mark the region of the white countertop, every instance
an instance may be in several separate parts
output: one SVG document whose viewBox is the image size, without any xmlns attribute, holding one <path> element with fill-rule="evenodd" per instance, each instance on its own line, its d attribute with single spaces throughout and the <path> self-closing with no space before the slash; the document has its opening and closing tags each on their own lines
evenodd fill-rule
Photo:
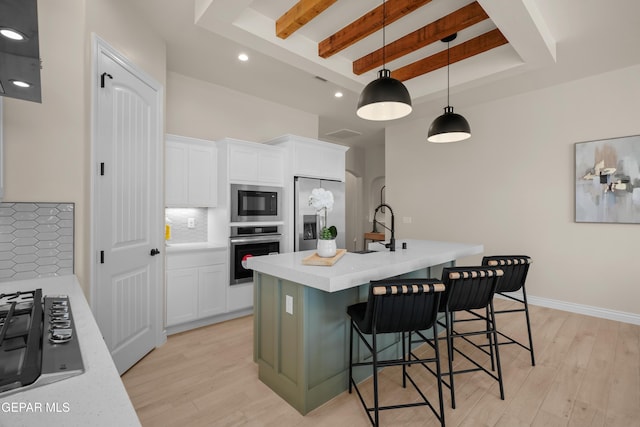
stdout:
<svg viewBox="0 0 640 427">
<path fill-rule="evenodd" d="M 391 277 L 443 263 L 467 256 L 476 255 L 482 253 L 484 249 L 482 244 L 474 244 L 407 239 L 396 241 L 396 251 L 392 252 L 387 249 L 365 254 L 347 253 L 332 266 L 308 266 L 302 264 L 302 259 L 313 254 L 314 250 L 248 258 L 247 262 L 250 269 L 328 292 L 334 292 L 347 289 L 367 283 L 371 280 L 376 280 Z M 402 249 L 402 242 L 407 243 L 407 249 Z"/>
<path fill-rule="evenodd" d="M 228 242 L 198 242 L 194 243 L 169 243 L 165 245 L 166 253 L 174 253 L 194 251 L 205 250 L 226 250 L 228 246 Z"/>
<path fill-rule="evenodd" d="M 56 277 L 15 281 L 0 283 L 0 292 L 24 291 L 42 288 L 44 294 L 65 294 L 69 296 L 85 369 L 83 374 L 60 381 L 0 398 L 0 426 L 14 427 L 21 426 L 64 426 L 68 427 L 83 426 L 103 426 L 107 427 L 140 426 L 139 420 L 118 373 L 87 302 L 75 276 Z"/>
</svg>

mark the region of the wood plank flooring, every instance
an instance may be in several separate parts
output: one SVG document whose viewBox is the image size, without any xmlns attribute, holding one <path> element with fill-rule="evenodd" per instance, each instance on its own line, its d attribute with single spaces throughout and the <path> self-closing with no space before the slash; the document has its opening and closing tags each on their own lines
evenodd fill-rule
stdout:
<svg viewBox="0 0 640 427">
<path fill-rule="evenodd" d="M 534 426 L 556 427 L 640 427 L 640 326 L 633 325 L 535 306 L 530 306 L 537 366 L 531 367 L 529 353 L 515 345 L 501 346 L 500 351 L 504 378 L 505 400 L 500 400 L 497 382 L 481 372 L 456 376 L 456 410 L 451 409 L 448 389 L 444 388 L 445 416 L 447 426 L 474 427 L 484 426 L 507 427 Z M 371 425 L 356 395 L 344 393 L 303 417 L 257 379 L 257 368 L 252 359 L 252 342 L 253 317 L 249 316 L 171 336 L 165 345 L 153 351 L 121 377 L 143 426 L 344 426 L 357 427 Z M 381 424 L 389 426 L 439 426 L 438 422 L 427 407 L 381 412 Z M 416 399 L 415 391 L 409 387 L 402 390 L 400 370 L 388 368 L 381 373 L 381 404 L 397 403 L 399 399 Z M 521 313 L 497 317 L 498 328 L 509 335 L 526 340 L 526 328 Z M 409 370 L 430 399 L 437 404 L 436 380 L 415 364 Z M 496 308 L 507 308 L 515 303 L 496 299 Z M 366 397 L 371 397 L 369 379 L 361 385 Z M 462 347 L 473 354 L 474 349 L 467 345 Z M 456 357 L 456 363 L 465 363 L 462 357 Z"/>
</svg>

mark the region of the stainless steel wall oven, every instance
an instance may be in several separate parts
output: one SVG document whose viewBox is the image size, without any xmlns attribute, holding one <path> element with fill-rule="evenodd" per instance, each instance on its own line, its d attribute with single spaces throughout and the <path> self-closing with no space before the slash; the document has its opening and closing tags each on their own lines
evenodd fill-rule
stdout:
<svg viewBox="0 0 640 427">
<path fill-rule="evenodd" d="M 230 243 L 230 285 L 235 285 L 252 281 L 253 271 L 246 268 L 246 262 L 247 257 L 274 254 L 279 253 L 282 240 L 281 230 L 281 226 L 277 225 L 271 226 L 235 226 L 231 227 Z"/>
</svg>

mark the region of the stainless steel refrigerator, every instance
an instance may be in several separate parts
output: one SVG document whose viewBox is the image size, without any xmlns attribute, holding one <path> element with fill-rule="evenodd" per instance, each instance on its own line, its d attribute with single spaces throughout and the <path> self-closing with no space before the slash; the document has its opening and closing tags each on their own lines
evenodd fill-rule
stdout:
<svg viewBox="0 0 640 427">
<path fill-rule="evenodd" d="M 332 192 L 334 197 L 334 205 L 332 211 L 328 212 L 327 221 L 328 225 L 334 225 L 338 231 L 336 242 L 338 248 L 346 248 L 345 241 L 345 186 L 344 182 L 299 177 L 295 177 L 294 192 L 294 251 L 315 250 L 317 246 L 317 238 L 320 232 L 317 213 L 315 209 L 309 205 L 309 197 L 313 189 L 318 188 L 323 188 Z"/>
</svg>

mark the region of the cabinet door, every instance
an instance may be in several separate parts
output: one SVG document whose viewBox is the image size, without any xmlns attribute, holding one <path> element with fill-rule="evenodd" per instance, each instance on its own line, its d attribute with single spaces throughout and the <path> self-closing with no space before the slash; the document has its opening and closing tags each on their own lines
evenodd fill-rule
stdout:
<svg viewBox="0 0 640 427">
<path fill-rule="evenodd" d="M 235 146 L 233 145 L 229 147 L 229 177 L 231 181 L 241 181 L 258 182 L 258 151 L 252 148 L 241 146 Z"/>
<path fill-rule="evenodd" d="M 188 203 L 190 206 L 203 207 L 215 207 L 217 204 L 217 151 L 215 147 L 210 147 L 195 145 L 189 147 L 188 176 Z"/>
<path fill-rule="evenodd" d="M 267 183 L 277 185 L 282 185 L 284 180 L 283 178 L 284 170 L 284 162 L 283 153 L 279 152 L 272 152 L 267 151 L 260 153 L 259 158 L 258 180 L 262 183 Z"/>
<path fill-rule="evenodd" d="M 188 269 L 167 270 L 166 275 L 166 285 L 167 289 L 166 302 L 166 320 L 167 326 L 170 326 L 190 321 L 197 318 L 198 302 L 198 270 L 193 267 Z"/>
<path fill-rule="evenodd" d="M 345 155 L 343 151 L 327 147 L 303 144 L 299 144 L 295 146 L 294 165 L 294 175 L 336 180 L 340 181 L 344 181 L 345 177 Z"/>
<path fill-rule="evenodd" d="M 165 206 L 183 206 L 187 205 L 188 179 L 187 167 L 189 154 L 188 146 L 186 144 L 169 141 L 166 142 L 166 151 L 165 190 Z"/>
<path fill-rule="evenodd" d="M 198 269 L 199 274 L 198 293 L 198 318 L 206 317 L 225 312 L 227 307 L 226 300 L 226 291 L 227 287 L 225 270 L 225 264 L 211 265 L 213 266 L 202 267 Z"/>
</svg>

